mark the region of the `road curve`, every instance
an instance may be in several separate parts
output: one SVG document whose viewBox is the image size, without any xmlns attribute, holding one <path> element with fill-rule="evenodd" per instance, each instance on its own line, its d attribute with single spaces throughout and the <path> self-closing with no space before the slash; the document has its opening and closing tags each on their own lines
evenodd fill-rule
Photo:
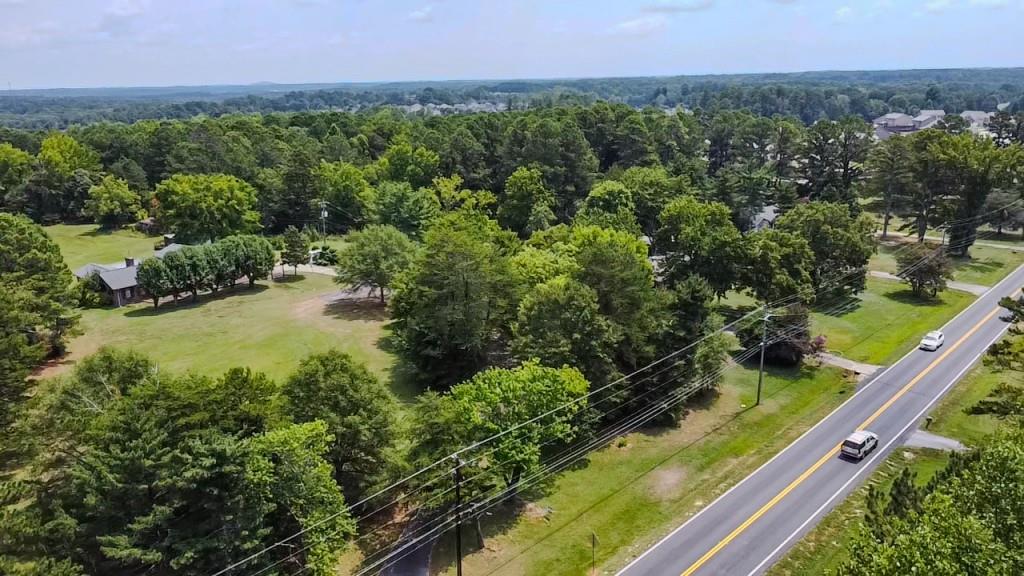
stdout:
<svg viewBox="0 0 1024 576">
<path fill-rule="evenodd" d="M 946 335 L 945 345 L 936 352 L 912 351 L 859 388 L 853 396 L 780 453 L 626 566 L 618 576 L 753 575 L 763 573 L 838 503 L 859 485 L 882 460 L 909 435 L 927 412 L 977 362 L 988 346 L 1002 335 L 1008 326 L 998 302 L 1002 297 L 1014 294 L 1024 283 L 1024 265 L 1005 278 L 942 328 Z M 838 456 L 838 445 L 850 432 L 860 428 L 870 429 L 880 436 L 879 448 L 862 462 L 847 461 Z"/>
</svg>

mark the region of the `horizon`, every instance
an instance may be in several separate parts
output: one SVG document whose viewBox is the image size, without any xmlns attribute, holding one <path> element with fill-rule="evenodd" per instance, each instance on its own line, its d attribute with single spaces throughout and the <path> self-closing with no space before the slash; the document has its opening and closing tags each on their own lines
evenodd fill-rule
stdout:
<svg viewBox="0 0 1024 576">
<path fill-rule="evenodd" d="M 1022 66 L 1015 31 L 1024 17 L 1024 0 L 870 0 L 865 2 L 789 0 L 657 0 L 629 3 L 598 0 L 583 5 L 526 0 L 512 5 L 464 0 L 398 0 L 386 4 L 335 0 L 184 0 L 173 4 L 144 0 L 0 0 L 6 19 L 0 23 L 0 50 L 6 57 L 0 87 L 21 90 L 219 86 L 470 81 L 523 79 L 540 80 L 794 73 L 820 71 L 927 70 L 969 68 L 1013 68 Z"/>
</svg>

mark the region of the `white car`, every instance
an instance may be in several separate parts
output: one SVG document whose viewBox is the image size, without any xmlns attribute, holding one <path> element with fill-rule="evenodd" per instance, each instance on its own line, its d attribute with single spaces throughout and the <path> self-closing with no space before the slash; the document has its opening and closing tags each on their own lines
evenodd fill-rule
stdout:
<svg viewBox="0 0 1024 576">
<path fill-rule="evenodd" d="M 940 331 L 932 331 L 927 333 L 920 343 L 919 348 L 923 350 L 934 351 L 943 345 L 944 341 L 944 334 Z"/>
<path fill-rule="evenodd" d="M 878 436 L 873 432 L 866 430 L 859 430 L 849 435 L 845 441 L 841 444 L 841 454 L 853 459 L 860 460 L 877 447 L 878 441 Z"/>
</svg>

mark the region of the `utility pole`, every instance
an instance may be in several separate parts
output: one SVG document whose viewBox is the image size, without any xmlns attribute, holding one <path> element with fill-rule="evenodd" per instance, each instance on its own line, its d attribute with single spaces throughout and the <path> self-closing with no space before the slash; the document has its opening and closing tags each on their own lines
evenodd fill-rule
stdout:
<svg viewBox="0 0 1024 576">
<path fill-rule="evenodd" d="M 760 346 L 760 359 L 758 381 L 755 406 L 759 406 L 761 401 L 764 367 L 764 363 L 766 344 L 768 322 L 771 316 L 767 304 L 764 307 L 764 311 L 762 331 L 762 336 Z"/>
<path fill-rule="evenodd" d="M 455 535 L 457 559 L 457 576 L 462 576 L 462 563 L 463 557 L 461 531 L 461 490 L 462 476 L 461 469 L 464 464 L 463 460 L 457 456 L 453 456 L 455 461 L 454 476 L 455 486 L 456 516 Z"/>
<path fill-rule="evenodd" d="M 591 531 L 592 539 L 591 537 L 592 551 L 592 575 L 596 575 L 596 547 L 598 543 L 596 532 Z"/>
<path fill-rule="evenodd" d="M 326 240 L 326 219 L 328 214 L 327 211 L 326 202 L 324 199 L 320 199 L 319 203 L 320 203 L 321 232 L 321 240 L 324 241 Z"/>
</svg>

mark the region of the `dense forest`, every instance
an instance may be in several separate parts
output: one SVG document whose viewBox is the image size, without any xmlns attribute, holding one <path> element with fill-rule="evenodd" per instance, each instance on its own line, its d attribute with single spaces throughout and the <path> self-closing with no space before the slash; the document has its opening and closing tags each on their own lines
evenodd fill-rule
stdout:
<svg viewBox="0 0 1024 576">
<path fill-rule="evenodd" d="M 818 345 L 811 338 L 807 308 L 818 299 L 863 291 L 877 226 L 863 209 L 870 201 L 922 241 L 927 227 L 952 220 L 946 250 L 929 249 L 923 259 L 967 254 L 983 222 L 1020 229 L 1024 117 L 1006 112 L 993 119 L 993 137 L 976 136 L 954 123 L 878 143 L 853 100 L 818 84 L 823 101 L 801 113 L 797 96 L 746 111 L 747 93 L 780 94 L 767 78 L 764 85 L 700 90 L 692 113 L 629 102 L 536 106 L 500 112 L 442 116 L 407 115 L 392 109 L 243 114 L 74 126 L 61 131 L 0 129 L 0 384 L 4 458 L 23 472 L 0 482 L 0 571 L 16 574 L 206 574 L 243 560 L 246 572 L 331 574 L 339 552 L 355 545 L 367 551 L 366 567 L 382 556 L 365 539 L 394 526 L 411 506 L 442 518 L 453 507 L 448 455 L 479 444 L 486 455 L 467 456 L 464 506 L 512 499 L 559 454 L 591 448 L 646 410 L 652 423 L 676 424 L 690 395 L 716 388 L 731 351 L 715 301 L 735 290 L 783 311 L 774 322 L 768 361 L 796 365 Z M 401 422 L 388 387 L 346 354 L 331 352 L 306 357 L 281 383 L 241 366 L 222 374 L 179 374 L 158 370 L 146 356 L 106 348 L 63 378 L 36 383 L 26 378 L 44 358 L 59 357 L 76 329 L 82 292 L 40 223 L 89 221 L 113 229 L 148 215 L 182 242 L 198 245 L 140 269 L 140 282 L 155 298 L 227 289 L 242 275 L 257 283 L 274 263 L 266 236 L 283 236 L 282 259 L 291 264 L 309 253 L 301 232 L 321 225 L 348 238 L 337 260 L 340 284 L 372 287 L 388 305 L 394 349 L 423 392 Z M 976 106 L 957 83 L 930 87 L 925 76 L 907 106 Z M 1020 93 L 998 85 L 1015 71 L 969 71 L 994 82 L 983 93 L 994 102 Z M 391 482 L 414 470 L 440 470 L 401 483 L 398 508 L 388 505 Z M 744 349 L 760 341 L 760 332 L 743 325 L 735 330 Z M 763 230 L 756 217 L 769 205 L 780 215 Z M 629 376 L 668 356 L 674 361 L 635 378 Z M 942 288 L 942 271 L 920 285 Z M 829 113 L 826 102 L 847 102 Z M 798 84 L 781 92 L 805 94 Z"/>
<path fill-rule="evenodd" d="M 994 112 L 999 104 L 1008 104 L 1011 111 L 1024 111 L 1024 68 L 841 72 L 585 79 L 425 82 L 319 85 L 270 85 L 176 88 L 26 90 L 0 93 L 0 125 L 24 128 L 51 129 L 102 121 L 129 122 L 145 119 L 187 119 L 197 115 L 218 116 L 227 114 L 339 110 L 356 111 L 379 106 L 436 106 L 437 114 L 497 108 L 506 110 L 560 104 L 588 104 L 599 100 L 624 103 L 637 109 L 647 106 L 712 110 L 745 109 L 762 116 L 785 115 L 797 117 L 806 123 L 852 115 L 869 120 L 889 112 L 915 113 L 922 109 L 940 109 L 957 113 L 967 109 Z"/>
</svg>

